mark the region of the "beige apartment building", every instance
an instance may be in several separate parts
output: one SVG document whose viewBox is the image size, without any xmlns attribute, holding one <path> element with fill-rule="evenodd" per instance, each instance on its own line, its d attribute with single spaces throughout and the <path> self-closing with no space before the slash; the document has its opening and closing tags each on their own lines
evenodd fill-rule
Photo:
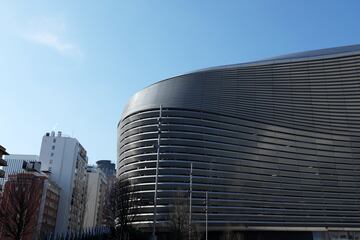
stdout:
<svg viewBox="0 0 360 240">
<path fill-rule="evenodd" d="M 83 227 L 84 229 L 104 225 L 104 217 L 103 215 L 107 190 L 108 181 L 105 173 L 101 169 L 94 166 L 88 166 L 86 171 L 87 187 L 87 194 L 86 207 Z"/>
</svg>

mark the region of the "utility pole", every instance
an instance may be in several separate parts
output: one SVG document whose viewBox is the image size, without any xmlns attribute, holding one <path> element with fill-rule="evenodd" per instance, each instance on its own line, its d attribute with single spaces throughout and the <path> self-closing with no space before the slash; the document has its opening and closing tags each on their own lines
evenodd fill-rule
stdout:
<svg viewBox="0 0 360 240">
<path fill-rule="evenodd" d="M 152 240 L 156 240 L 156 223 L 157 217 L 156 219 L 157 211 L 157 200 L 158 182 L 159 164 L 160 157 L 160 153 L 161 135 L 161 127 L 162 109 L 162 105 L 160 105 L 160 108 L 158 122 L 158 132 L 157 149 L 157 153 L 156 170 L 155 185 L 154 200 L 153 219 L 153 223 Z"/>
<path fill-rule="evenodd" d="M 206 203 L 205 211 L 206 213 L 206 224 L 205 228 L 206 234 L 205 240 L 208 240 L 208 192 L 206 192 L 206 201 L 205 199 Z"/>
<path fill-rule="evenodd" d="M 190 184 L 189 188 L 190 192 L 189 191 L 190 198 L 189 196 L 190 201 L 189 206 L 189 228 L 188 226 L 189 232 L 189 240 L 191 240 L 192 221 L 192 181 L 193 167 L 193 163 L 191 163 L 190 168 Z"/>
</svg>

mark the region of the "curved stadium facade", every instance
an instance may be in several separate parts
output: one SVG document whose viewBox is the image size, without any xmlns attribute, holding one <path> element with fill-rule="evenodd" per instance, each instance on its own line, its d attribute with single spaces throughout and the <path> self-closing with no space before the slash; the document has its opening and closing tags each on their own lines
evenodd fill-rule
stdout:
<svg viewBox="0 0 360 240">
<path fill-rule="evenodd" d="M 257 62 L 211 68 L 186 74 L 155 83 L 134 95 L 124 110 L 118 129 L 118 176 L 130 179 L 141 198 L 145 200 L 135 224 L 145 227 L 152 226 L 153 216 L 157 156 L 159 161 L 156 222 L 160 225 L 167 222 L 176 193 L 189 194 L 190 165 L 193 164 L 192 191 L 192 221 L 205 225 L 204 202 L 206 191 L 209 197 L 208 217 L 209 231 L 242 230 L 288 230 L 311 231 L 340 230 L 360 231 L 360 45 L 292 54 Z"/>
</svg>

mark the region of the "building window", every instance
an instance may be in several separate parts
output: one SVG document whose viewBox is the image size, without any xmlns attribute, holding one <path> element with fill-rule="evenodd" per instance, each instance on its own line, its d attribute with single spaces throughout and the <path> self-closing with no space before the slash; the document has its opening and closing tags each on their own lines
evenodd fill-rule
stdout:
<svg viewBox="0 0 360 240">
<path fill-rule="evenodd" d="M 53 160 L 51 158 L 49 162 L 51 165 L 53 162 Z"/>
<path fill-rule="evenodd" d="M 53 145 L 52 148 L 53 151 L 55 149 L 55 145 Z"/>
<path fill-rule="evenodd" d="M 50 155 L 51 157 L 54 156 L 54 153 L 51 153 Z"/>
<path fill-rule="evenodd" d="M 55 137 L 53 140 L 53 143 L 57 142 L 56 141 Z"/>
</svg>

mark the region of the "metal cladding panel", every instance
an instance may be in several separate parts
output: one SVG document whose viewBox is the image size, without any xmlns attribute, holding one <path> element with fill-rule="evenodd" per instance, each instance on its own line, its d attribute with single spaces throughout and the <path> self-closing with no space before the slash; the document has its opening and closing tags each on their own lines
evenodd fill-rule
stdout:
<svg viewBox="0 0 360 240">
<path fill-rule="evenodd" d="M 205 222 L 204 207 L 205 191 L 209 192 L 209 229 L 236 228 L 256 226 L 271 227 L 323 227 L 356 228 L 360 227 L 360 75 L 360 55 L 358 51 L 349 52 L 349 47 L 344 49 L 346 55 L 341 55 L 341 48 L 328 52 L 325 59 L 319 55 L 307 59 L 303 53 L 300 60 L 270 61 L 216 68 L 187 74 L 156 83 L 136 94 L 128 103 L 118 127 L 118 176 L 130 179 L 144 202 L 136 221 L 139 226 L 149 226 L 153 219 L 153 205 L 156 163 L 156 147 L 158 135 L 159 108 L 162 104 L 161 133 L 157 219 L 159 223 L 167 223 L 176 192 L 182 192 L 185 197 L 189 194 L 190 163 L 193 163 L 193 221 L 201 224 Z"/>
</svg>

